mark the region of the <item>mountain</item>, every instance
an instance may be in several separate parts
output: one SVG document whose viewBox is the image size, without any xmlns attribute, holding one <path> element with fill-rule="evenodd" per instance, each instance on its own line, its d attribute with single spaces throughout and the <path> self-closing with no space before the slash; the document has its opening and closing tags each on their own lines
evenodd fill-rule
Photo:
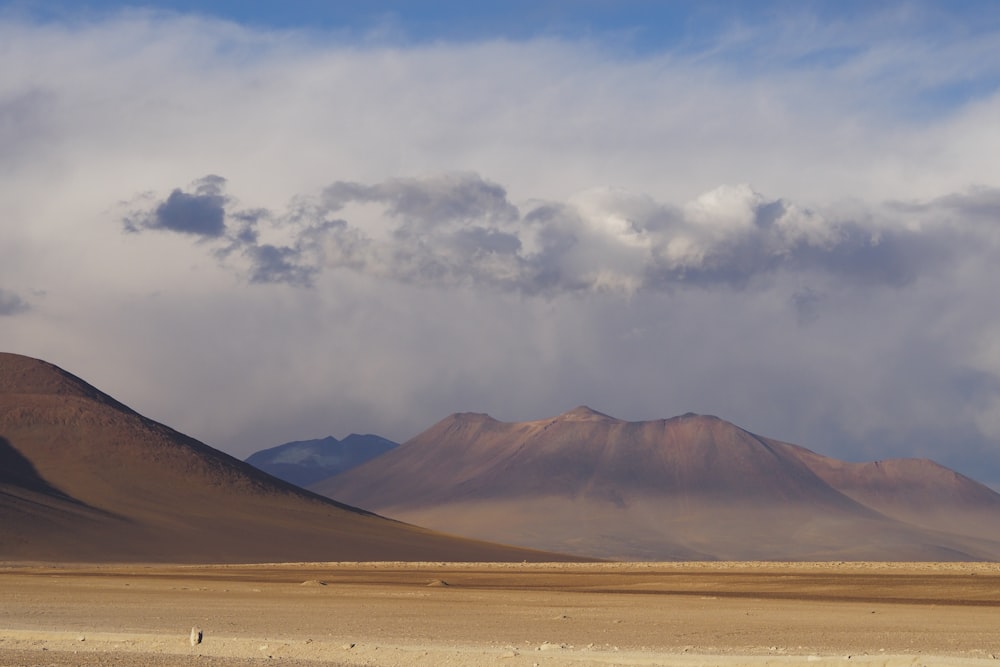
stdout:
<svg viewBox="0 0 1000 667">
<path fill-rule="evenodd" d="M 1000 494 L 969 478 L 930 460 L 911 458 L 858 463 L 845 462 L 820 455 L 803 448 L 786 445 L 822 479 L 849 497 L 887 516 L 922 527 L 973 536 L 980 535 L 1000 536 Z"/>
<path fill-rule="evenodd" d="M 588 556 L 629 559 L 952 560 L 1000 559 L 1000 532 L 989 529 L 955 530 L 947 520 L 967 512 L 979 517 L 1000 517 L 1000 494 L 928 461 L 849 464 L 821 456 L 801 447 L 758 436 L 716 417 L 691 414 L 664 420 L 628 422 L 582 407 L 553 418 L 521 423 L 503 423 L 483 414 L 454 414 L 380 458 L 312 486 L 313 490 L 393 517 L 453 533 Z M 918 522 L 919 506 L 937 506 L 944 497 L 952 500 L 937 520 Z"/>
<path fill-rule="evenodd" d="M 43 361 L 0 352 L 0 560 L 107 562 L 246 562 L 364 560 L 551 560 L 554 555 L 441 535 L 425 529 L 389 520 L 299 489 L 193 439 L 142 416 L 73 375 Z"/>
<path fill-rule="evenodd" d="M 351 434 L 341 441 L 331 436 L 326 438 L 292 442 L 259 451 L 247 458 L 245 462 L 278 478 L 303 487 L 333 476 L 366 462 L 397 447 L 399 443 L 374 435 Z"/>
</svg>

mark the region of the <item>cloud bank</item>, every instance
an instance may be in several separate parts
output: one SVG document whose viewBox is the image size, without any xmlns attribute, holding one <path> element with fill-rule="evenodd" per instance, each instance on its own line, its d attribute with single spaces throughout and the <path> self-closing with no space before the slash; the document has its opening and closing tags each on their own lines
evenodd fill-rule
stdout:
<svg viewBox="0 0 1000 667">
<path fill-rule="evenodd" d="M 189 192 L 175 188 L 166 199 L 124 217 L 126 231 L 164 230 L 218 241 L 214 253 L 225 261 L 235 255 L 242 258 L 249 282 L 311 286 L 321 271 L 343 269 L 403 283 L 433 286 L 473 286 L 528 295 L 553 295 L 576 292 L 607 292 L 631 295 L 638 291 L 720 286 L 743 287 L 779 271 L 816 274 L 859 285 L 878 284 L 903 286 L 932 271 L 975 243 L 996 244 L 996 235 L 987 223 L 1000 212 L 1000 191 L 985 188 L 924 203 L 890 203 L 885 213 L 867 212 L 861 220 L 822 214 L 780 198 L 769 198 L 745 185 L 721 185 L 684 204 L 662 204 L 649 196 L 612 188 L 591 189 L 562 202 L 530 202 L 519 207 L 511 202 L 504 187 L 472 173 L 455 173 L 423 178 L 394 179 L 373 184 L 336 181 L 315 198 L 297 197 L 295 206 L 281 211 L 239 209 L 223 192 L 226 180 L 216 175 L 196 180 Z M 367 205 L 368 226 L 384 230 L 377 236 L 347 214 L 351 206 Z M 281 232 L 289 241 L 283 245 L 262 242 L 262 236 Z M 959 229 L 947 221 L 957 214 L 965 224 Z"/>
</svg>

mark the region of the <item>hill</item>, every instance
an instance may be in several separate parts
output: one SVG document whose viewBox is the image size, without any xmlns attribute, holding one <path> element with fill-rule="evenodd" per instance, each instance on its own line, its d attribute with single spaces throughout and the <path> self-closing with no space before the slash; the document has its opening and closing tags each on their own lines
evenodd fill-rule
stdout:
<svg viewBox="0 0 1000 667">
<path fill-rule="evenodd" d="M 253 562 L 356 560 L 550 560 L 553 555 L 450 537 L 380 517 L 294 487 L 174 430 L 146 418 L 78 378 L 46 362 L 14 354 L 0 354 L 0 560 L 159 562 Z"/>
</svg>

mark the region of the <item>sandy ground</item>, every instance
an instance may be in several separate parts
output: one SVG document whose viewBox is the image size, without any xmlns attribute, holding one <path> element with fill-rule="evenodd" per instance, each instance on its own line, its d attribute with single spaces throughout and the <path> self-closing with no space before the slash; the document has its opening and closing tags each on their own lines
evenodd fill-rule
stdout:
<svg viewBox="0 0 1000 667">
<path fill-rule="evenodd" d="M 1000 564 L 880 564 L 670 563 L 558 565 L 336 563 L 238 566 L 68 566 L 16 564 L 0 565 L 0 665 L 67 666 L 279 665 L 297 667 L 321 665 L 562 667 L 630 665 L 1000 665 Z M 202 629 L 203 642 L 191 646 L 191 627 Z"/>
</svg>

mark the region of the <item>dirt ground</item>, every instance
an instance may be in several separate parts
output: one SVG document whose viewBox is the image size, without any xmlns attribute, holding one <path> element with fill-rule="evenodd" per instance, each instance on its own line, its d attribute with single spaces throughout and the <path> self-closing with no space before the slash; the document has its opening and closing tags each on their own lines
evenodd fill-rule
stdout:
<svg viewBox="0 0 1000 667">
<path fill-rule="evenodd" d="M 65 566 L 14 564 L 0 565 L 0 666 L 168 666 L 179 665 L 312 667 L 316 665 L 561 667 L 630 665 L 1000 665 L 1000 564 L 774 563 L 457 564 L 439 563 L 334 563 L 233 566 Z M 190 643 L 192 626 L 202 631 L 202 643 Z"/>
</svg>

